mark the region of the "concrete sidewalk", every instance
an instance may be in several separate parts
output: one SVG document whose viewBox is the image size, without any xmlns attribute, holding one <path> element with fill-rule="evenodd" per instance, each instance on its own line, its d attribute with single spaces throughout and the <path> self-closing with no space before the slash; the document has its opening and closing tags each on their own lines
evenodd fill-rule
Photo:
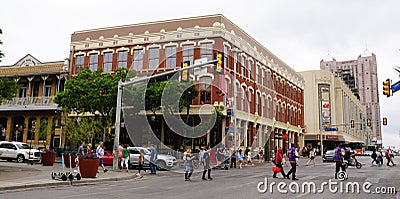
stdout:
<svg viewBox="0 0 400 199">
<path fill-rule="evenodd" d="M 57 172 L 62 171 L 61 163 L 56 163 L 52 166 L 44 166 L 40 164 L 36 164 L 30 165 L 26 163 L 20 163 L 12 162 L 0 161 L 0 191 L 6 191 L 18 189 L 33 188 L 37 187 L 58 186 L 66 186 L 70 185 L 94 183 L 104 181 L 115 181 L 126 180 L 136 178 L 137 170 L 131 170 L 127 173 L 125 170 L 121 171 L 112 171 L 111 169 L 112 167 L 107 166 L 108 172 L 104 173 L 99 166 L 99 173 L 97 178 L 83 178 L 80 180 L 74 179 L 71 183 L 69 180 L 65 181 L 54 179 L 51 178 L 51 172 Z M 65 171 L 69 171 L 68 167 Z"/>
</svg>

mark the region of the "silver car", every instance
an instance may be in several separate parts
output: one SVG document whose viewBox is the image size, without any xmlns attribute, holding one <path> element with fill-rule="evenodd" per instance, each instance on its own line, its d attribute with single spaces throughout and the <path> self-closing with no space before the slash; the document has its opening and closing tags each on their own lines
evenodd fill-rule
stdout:
<svg viewBox="0 0 400 199">
<path fill-rule="evenodd" d="M 138 160 L 140 153 L 144 153 L 144 167 L 149 167 L 150 155 L 151 153 L 149 149 L 142 147 L 127 147 L 130 152 L 130 156 L 129 165 L 134 166 L 138 166 Z M 177 164 L 177 161 L 175 157 L 167 154 L 158 154 L 157 157 L 156 164 L 158 168 L 169 169 L 170 169 L 175 165 Z"/>
</svg>

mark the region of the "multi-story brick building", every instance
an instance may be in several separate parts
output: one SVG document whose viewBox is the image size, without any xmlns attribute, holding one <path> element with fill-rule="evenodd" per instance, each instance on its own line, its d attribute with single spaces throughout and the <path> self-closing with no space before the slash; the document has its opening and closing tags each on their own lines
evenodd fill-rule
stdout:
<svg viewBox="0 0 400 199">
<path fill-rule="evenodd" d="M 55 95 L 59 92 L 64 90 L 64 84 L 69 74 L 68 65 L 68 61 L 45 62 L 41 62 L 34 57 L 28 54 L 13 65 L 5 66 L 0 66 L 0 78 L 5 77 L 10 77 L 15 78 L 20 87 L 17 95 L 10 100 L 3 100 L 0 106 L 0 126 L 2 131 L 1 140 L 14 141 L 23 141 L 38 147 L 49 147 L 51 142 L 57 147 L 62 147 L 62 137 L 60 129 L 60 112 L 58 107 L 53 101 Z"/>
<path fill-rule="evenodd" d="M 321 60 L 320 65 L 321 69 L 328 70 L 332 72 L 336 77 L 341 77 L 359 99 L 364 107 L 364 112 L 367 118 L 371 120 L 372 138 L 371 140 L 373 144 L 381 144 L 382 138 L 381 130 L 380 109 L 378 86 L 377 67 L 377 63 L 375 54 L 371 53 L 366 50 L 363 54 L 358 56 L 356 60 L 341 61 L 337 61 L 333 58 Z"/>
<path fill-rule="evenodd" d="M 138 76 L 172 70 L 180 69 L 181 62 L 189 60 L 192 64 L 195 60 L 202 58 L 213 59 L 213 53 L 217 51 L 224 52 L 225 56 L 225 74 L 220 75 L 214 74 L 212 68 L 208 68 L 205 73 L 195 75 L 192 70 L 190 77 L 196 83 L 200 93 L 198 97 L 192 101 L 191 109 L 197 110 L 202 104 L 221 105 L 225 106 L 224 113 L 226 118 L 212 129 L 203 137 L 192 139 L 192 147 L 197 148 L 201 145 L 209 144 L 213 146 L 223 140 L 228 146 L 232 146 L 233 135 L 231 131 L 233 123 L 231 118 L 226 115 L 226 110 L 231 108 L 232 102 L 236 100 L 236 112 L 238 131 L 241 135 L 236 137 L 242 147 L 252 146 L 254 150 L 265 145 L 268 151 L 276 146 L 287 148 L 290 142 L 303 146 L 303 140 L 304 114 L 303 97 L 304 79 L 276 56 L 245 32 L 222 15 L 205 16 L 145 23 L 88 30 L 74 32 L 71 38 L 70 55 L 72 76 L 87 66 L 92 70 L 101 69 L 106 72 L 110 72 L 120 67 L 128 67 L 137 71 Z M 162 126 L 158 136 L 164 144 L 176 149 L 185 143 L 185 138 L 175 134 L 166 126 Z M 235 82 L 237 86 L 237 100 L 233 99 Z M 237 60 L 237 70 L 234 72 L 234 60 Z M 240 49 L 239 54 L 232 49 Z"/>
</svg>

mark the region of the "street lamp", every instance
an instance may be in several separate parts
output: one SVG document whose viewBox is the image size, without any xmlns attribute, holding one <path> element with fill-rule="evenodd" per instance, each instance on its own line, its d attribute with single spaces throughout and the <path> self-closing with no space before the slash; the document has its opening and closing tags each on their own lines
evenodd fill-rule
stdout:
<svg viewBox="0 0 400 199">
<path fill-rule="evenodd" d="M 236 152 L 237 146 L 236 135 L 237 125 L 236 112 L 237 106 L 236 102 L 237 96 L 237 86 L 236 82 L 237 64 L 237 54 L 242 52 L 243 51 L 237 48 L 234 48 L 230 50 L 234 53 L 234 76 L 233 80 L 234 86 L 234 96 L 232 102 L 233 100 L 233 116 L 234 128 L 233 132 L 234 136 L 234 152 Z"/>
</svg>

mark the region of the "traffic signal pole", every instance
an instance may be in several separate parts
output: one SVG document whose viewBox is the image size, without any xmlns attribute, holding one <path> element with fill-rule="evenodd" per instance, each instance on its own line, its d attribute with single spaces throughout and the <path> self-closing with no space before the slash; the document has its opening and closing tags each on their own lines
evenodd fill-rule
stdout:
<svg viewBox="0 0 400 199">
<path fill-rule="evenodd" d="M 114 157 L 113 162 L 113 170 L 117 170 L 118 168 L 118 153 L 119 141 L 120 131 L 121 111 L 121 107 L 122 93 L 123 89 L 125 86 L 137 84 L 145 82 L 153 78 L 161 77 L 166 75 L 175 73 L 200 67 L 203 67 L 207 65 L 216 63 L 219 60 L 215 59 L 217 60 L 212 60 L 204 63 L 191 65 L 186 67 L 182 68 L 176 70 L 168 71 L 150 76 L 139 77 L 130 79 L 129 81 L 123 82 L 121 80 L 118 82 L 117 103 L 116 109 L 115 130 L 115 134 L 113 150 Z"/>
</svg>

